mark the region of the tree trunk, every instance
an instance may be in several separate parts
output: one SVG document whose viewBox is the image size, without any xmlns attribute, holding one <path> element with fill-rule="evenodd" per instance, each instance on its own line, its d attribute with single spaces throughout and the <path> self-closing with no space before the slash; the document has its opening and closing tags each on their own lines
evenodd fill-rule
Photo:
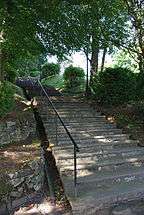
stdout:
<svg viewBox="0 0 144 215">
<path fill-rule="evenodd" d="M 2 49 L 0 49 L 0 81 L 3 82 L 4 80 L 4 55 L 2 51 Z"/>
<path fill-rule="evenodd" d="M 92 52 L 91 59 L 90 63 L 91 63 L 90 75 L 90 79 L 91 81 L 94 76 L 98 71 L 98 62 L 99 50 L 99 46 L 98 39 L 93 36 L 92 39 Z"/>
<path fill-rule="evenodd" d="M 103 53 L 101 67 L 101 71 L 102 73 L 104 69 L 105 59 L 107 51 L 107 48 L 104 48 Z"/>
<path fill-rule="evenodd" d="M 64 189 L 63 184 L 61 180 L 59 172 L 57 168 L 55 159 L 53 155 L 52 150 L 49 143 L 46 133 L 44 125 L 41 117 L 37 108 L 38 107 L 32 104 L 34 103 L 31 103 L 31 107 L 33 112 L 36 123 L 37 129 L 41 143 L 42 150 L 43 152 L 43 156 L 45 164 L 45 174 L 47 177 L 47 178 L 49 189 L 52 193 L 52 198 L 57 198 L 55 199 L 61 202 L 59 203 L 63 205 L 66 210 L 71 211 L 72 209 L 70 204 L 64 192 Z M 25 89 L 23 89 L 25 95 L 28 101 L 32 101 L 31 97 L 29 95 Z"/>
</svg>

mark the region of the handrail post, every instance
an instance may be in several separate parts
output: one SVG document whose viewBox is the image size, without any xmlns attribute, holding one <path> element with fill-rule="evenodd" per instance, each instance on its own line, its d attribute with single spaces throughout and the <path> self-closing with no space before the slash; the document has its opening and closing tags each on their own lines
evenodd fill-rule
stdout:
<svg viewBox="0 0 144 215">
<path fill-rule="evenodd" d="M 56 129 L 55 127 L 56 131 L 56 145 L 58 145 L 58 125 L 57 114 L 55 112 L 55 125 Z"/>
<path fill-rule="evenodd" d="M 77 150 L 75 144 L 74 146 L 74 191 L 75 199 L 77 196 Z"/>
</svg>

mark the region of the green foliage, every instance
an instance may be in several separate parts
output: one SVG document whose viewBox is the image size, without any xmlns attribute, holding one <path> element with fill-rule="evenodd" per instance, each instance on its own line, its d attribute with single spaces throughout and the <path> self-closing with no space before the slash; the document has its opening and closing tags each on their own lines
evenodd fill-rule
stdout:
<svg viewBox="0 0 144 215">
<path fill-rule="evenodd" d="M 11 111 L 14 106 L 14 93 L 15 91 L 12 85 L 8 82 L 0 82 L 0 117 L 4 116 L 6 114 Z"/>
<path fill-rule="evenodd" d="M 143 100 L 144 100 L 144 74 L 140 72 L 138 73 L 137 74 L 137 79 L 136 86 L 137 100 L 140 100 L 138 101 Z"/>
<path fill-rule="evenodd" d="M 5 77 L 8 81 L 12 82 L 15 82 L 15 80 L 17 73 L 15 69 L 9 64 L 7 63 L 5 66 L 6 75 L 5 73 L 6 77 Z"/>
<path fill-rule="evenodd" d="M 63 88 L 64 84 L 63 76 L 61 75 L 56 75 L 54 76 L 53 76 L 46 78 L 41 80 L 43 81 L 41 81 L 43 85 L 47 86 L 51 86 L 56 88 L 61 89 Z"/>
<path fill-rule="evenodd" d="M 15 65 L 14 65 L 17 70 L 18 77 L 19 76 L 21 77 L 29 75 L 30 76 L 35 77 L 39 75 L 40 75 L 40 73 L 41 67 L 45 61 L 43 54 L 41 57 L 41 55 L 35 56 L 30 55 L 26 58 L 22 58 L 18 59 L 15 63 Z"/>
<path fill-rule="evenodd" d="M 117 105 L 122 104 L 131 100 L 135 98 L 135 91 L 136 87 L 135 80 L 135 75 L 130 70 L 122 68 L 108 68 L 103 72 L 99 73 L 95 78 L 93 84 L 93 88 L 95 95 L 95 99 L 96 97 L 97 101 L 103 104 L 110 105 Z"/>
<path fill-rule="evenodd" d="M 36 77 L 40 75 L 40 72 L 36 70 L 33 70 L 29 72 L 29 75 L 32 77 Z"/>
<path fill-rule="evenodd" d="M 115 53 L 117 54 L 114 54 L 114 67 L 121 67 L 126 68 L 134 72 L 138 72 L 138 64 L 136 60 L 137 58 L 136 54 L 134 53 L 130 55 L 128 51 L 126 50 L 121 50 Z"/>
<path fill-rule="evenodd" d="M 79 67 L 73 67 L 71 64 L 70 66 L 66 68 L 63 75 L 65 83 L 66 90 L 67 89 L 72 89 L 70 88 L 80 87 L 84 82 L 84 80 L 85 74 L 83 69 Z"/>
<path fill-rule="evenodd" d="M 58 64 L 51 63 L 47 63 L 43 65 L 45 66 L 42 67 L 42 72 L 41 76 L 42 78 L 46 78 L 54 75 L 58 75 L 60 72 L 60 65 Z"/>
</svg>

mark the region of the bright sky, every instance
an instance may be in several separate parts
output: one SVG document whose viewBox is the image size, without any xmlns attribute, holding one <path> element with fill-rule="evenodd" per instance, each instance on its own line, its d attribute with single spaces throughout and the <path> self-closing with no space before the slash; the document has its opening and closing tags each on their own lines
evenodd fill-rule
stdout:
<svg viewBox="0 0 144 215">
<path fill-rule="evenodd" d="M 73 56 L 69 58 L 70 60 L 70 62 L 65 62 L 61 64 L 61 69 L 63 73 L 64 69 L 64 68 L 72 64 L 73 66 L 77 66 L 83 68 L 86 73 L 86 65 L 87 67 L 86 62 L 87 64 L 85 55 L 81 52 L 76 52 L 76 53 L 72 55 Z M 106 55 L 106 57 L 105 66 L 108 67 L 112 65 L 112 57 L 110 55 Z M 57 63 L 57 61 L 55 57 L 52 57 L 48 60 L 51 64 L 51 62 L 56 63 Z"/>
</svg>

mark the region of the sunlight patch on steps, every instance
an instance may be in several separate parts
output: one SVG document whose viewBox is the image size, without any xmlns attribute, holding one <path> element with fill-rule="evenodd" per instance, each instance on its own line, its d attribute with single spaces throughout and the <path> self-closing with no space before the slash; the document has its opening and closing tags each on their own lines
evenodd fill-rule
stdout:
<svg viewBox="0 0 144 215">
<path fill-rule="evenodd" d="M 126 158 L 128 159 L 124 159 L 129 162 L 134 162 L 138 161 L 138 158 Z"/>
</svg>

